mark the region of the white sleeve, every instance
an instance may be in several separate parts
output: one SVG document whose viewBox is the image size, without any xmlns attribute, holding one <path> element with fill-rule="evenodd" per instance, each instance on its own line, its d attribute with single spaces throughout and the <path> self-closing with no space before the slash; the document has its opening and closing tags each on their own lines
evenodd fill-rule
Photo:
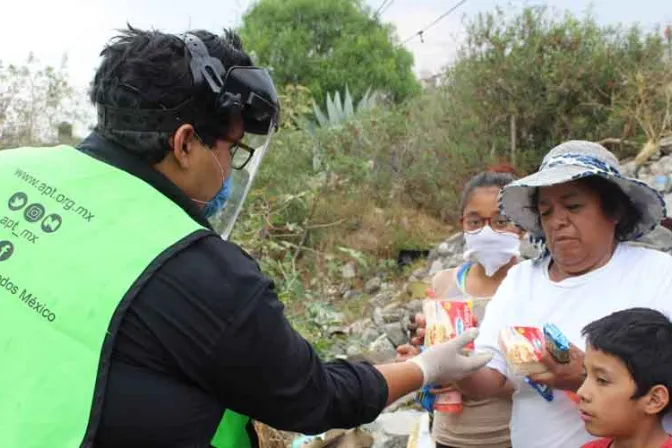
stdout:
<svg viewBox="0 0 672 448">
<path fill-rule="evenodd" d="M 488 363 L 488 367 L 496 370 L 506 376 L 508 376 L 508 367 L 504 356 L 499 347 L 499 331 L 507 326 L 512 325 L 510 317 L 512 308 L 511 301 L 515 299 L 515 273 L 516 267 L 514 267 L 505 278 L 486 308 L 484 318 L 479 328 L 480 330 L 479 335 L 475 342 L 476 348 L 478 350 L 488 351 L 494 354 L 493 359 Z"/>
<path fill-rule="evenodd" d="M 635 277 L 637 294 L 633 294 L 632 306 L 644 306 L 656 309 L 672 319 L 672 257 L 665 253 L 655 251 L 651 249 L 639 249 L 645 251 L 641 257 L 637 260 L 639 276 Z"/>
</svg>

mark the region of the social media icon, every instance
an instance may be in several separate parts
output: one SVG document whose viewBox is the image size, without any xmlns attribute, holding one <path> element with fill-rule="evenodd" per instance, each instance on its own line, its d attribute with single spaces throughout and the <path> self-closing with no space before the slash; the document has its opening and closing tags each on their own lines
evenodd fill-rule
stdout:
<svg viewBox="0 0 672 448">
<path fill-rule="evenodd" d="M 11 196 L 8 202 L 8 206 L 10 210 L 15 211 L 19 210 L 24 207 L 28 203 L 28 199 L 26 194 L 22 192 L 17 192 Z"/>
<path fill-rule="evenodd" d="M 24 216 L 27 221 L 32 223 L 40 220 L 44 217 L 45 213 L 45 207 L 38 203 L 29 204 L 26 208 L 24 212 Z"/>
<path fill-rule="evenodd" d="M 1 241 L 0 242 L 0 262 L 4 261 L 10 258 L 12 255 L 14 251 L 14 246 L 12 242 L 5 240 Z"/>
<path fill-rule="evenodd" d="M 42 230 L 46 233 L 52 233 L 56 231 L 61 227 L 62 223 L 62 219 L 60 215 L 53 213 L 44 218 L 41 225 Z"/>
</svg>

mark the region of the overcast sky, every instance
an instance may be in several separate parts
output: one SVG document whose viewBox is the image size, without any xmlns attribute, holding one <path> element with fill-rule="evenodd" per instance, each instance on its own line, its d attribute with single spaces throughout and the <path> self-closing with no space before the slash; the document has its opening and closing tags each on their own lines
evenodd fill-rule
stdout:
<svg viewBox="0 0 672 448">
<path fill-rule="evenodd" d="M 58 66 L 63 55 L 68 54 L 68 71 L 75 85 L 86 86 L 98 62 L 98 54 L 108 39 L 127 22 L 139 27 L 150 27 L 171 32 L 181 32 L 189 28 L 201 28 L 217 31 L 222 28 L 238 25 L 244 12 L 253 2 L 248 0 L 62 0 L 7 0 L 2 7 L 3 22 L 0 31 L 0 60 L 6 63 L 23 61 L 31 51 L 44 63 Z M 513 0 L 467 0 L 464 5 L 425 33 L 424 44 L 416 37 L 405 44 L 415 57 L 415 72 L 422 75 L 435 73 L 448 63 L 454 55 L 458 41 L 464 35 L 461 23 L 464 16 L 494 9 L 496 5 L 519 8 L 526 4 L 538 4 L 543 2 Z M 595 0 L 591 2 L 579 0 L 550 0 L 544 3 L 560 11 L 567 9 L 579 15 L 589 7 L 600 23 L 638 22 L 647 28 L 658 23 L 667 24 L 672 23 L 672 0 Z M 456 4 L 459 0 L 394 0 L 382 15 L 382 19 L 395 25 L 402 40 L 414 34 Z M 383 0 L 367 0 L 373 9 L 377 9 Z"/>
</svg>

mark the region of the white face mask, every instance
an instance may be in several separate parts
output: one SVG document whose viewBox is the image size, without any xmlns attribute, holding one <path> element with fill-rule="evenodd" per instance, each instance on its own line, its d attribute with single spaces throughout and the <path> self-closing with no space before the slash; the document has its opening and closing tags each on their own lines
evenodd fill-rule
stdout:
<svg viewBox="0 0 672 448">
<path fill-rule="evenodd" d="M 464 257 L 465 261 L 470 261 L 479 263 L 485 270 L 486 275 L 490 277 L 496 273 L 500 268 L 508 263 L 512 258 L 520 256 L 520 237 L 514 233 L 508 232 L 495 232 L 489 225 L 485 225 L 481 231 L 477 233 L 464 233 L 466 243 Z"/>
</svg>

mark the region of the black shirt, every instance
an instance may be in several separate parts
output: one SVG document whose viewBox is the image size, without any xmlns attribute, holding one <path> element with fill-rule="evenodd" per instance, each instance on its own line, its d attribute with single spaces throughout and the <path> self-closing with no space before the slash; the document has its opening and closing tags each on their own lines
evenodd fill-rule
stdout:
<svg viewBox="0 0 672 448">
<path fill-rule="evenodd" d="M 372 421 L 384 407 L 388 393 L 384 377 L 369 364 L 340 361 L 323 363 L 308 342 L 295 332 L 283 315 L 283 306 L 276 296 L 272 282 L 261 273 L 256 262 L 239 247 L 214 235 L 197 241 L 168 260 L 149 280 L 133 301 L 122 322 L 115 342 L 100 426 L 95 447 L 208 447 L 225 409 L 233 410 L 279 429 L 315 434 L 331 428 L 346 428 Z M 81 151 L 140 178 L 171 199 L 202 225 L 210 227 L 197 207 L 169 180 L 128 151 L 94 133 L 78 147 Z"/>
</svg>

